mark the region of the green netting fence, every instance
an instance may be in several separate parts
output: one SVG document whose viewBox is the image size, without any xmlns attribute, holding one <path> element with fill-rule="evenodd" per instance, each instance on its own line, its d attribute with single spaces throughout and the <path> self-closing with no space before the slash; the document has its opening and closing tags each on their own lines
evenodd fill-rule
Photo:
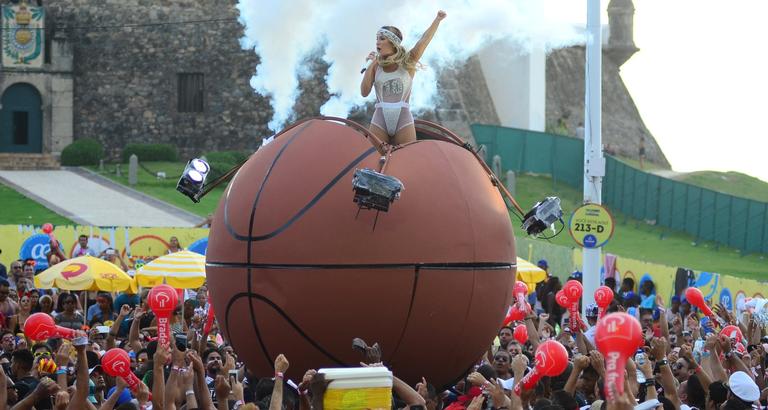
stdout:
<svg viewBox="0 0 768 410">
<path fill-rule="evenodd" d="M 636 169 L 608 155 L 606 159 L 606 175 L 603 181 L 603 202 L 611 209 L 641 220 L 651 221 L 655 224 L 687 233 L 703 241 L 711 241 L 736 248 L 745 253 L 768 253 L 768 203 L 729 195 L 686 183 L 665 178 Z M 583 140 L 541 132 L 496 126 L 473 124 L 472 131 L 476 142 L 484 147 L 486 159 L 490 165 L 495 155 L 500 155 L 502 171 L 527 172 L 551 175 L 556 182 L 563 182 L 577 189 L 583 189 Z"/>
</svg>

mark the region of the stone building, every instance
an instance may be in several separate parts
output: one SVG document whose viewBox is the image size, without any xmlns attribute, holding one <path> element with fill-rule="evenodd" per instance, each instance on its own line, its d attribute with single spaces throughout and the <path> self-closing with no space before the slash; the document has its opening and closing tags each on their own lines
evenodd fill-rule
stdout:
<svg viewBox="0 0 768 410">
<path fill-rule="evenodd" d="M 234 0 L 178 0 L 159 2 L 144 0 L 50 0 L 44 2 L 44 59 L 39 67 L 3 64 L 0 80 L 4 119 L 8 119 L 0 132 L 0 152 L 23 152 L 57 156 L 74 138 L 90 137 L 102 141 L 109 156 L 115 157 L 128 142 L 161 142 L 175 144 L 184 155 L 219 149 L 253 149 L 269 131 L 266 125 L 271 113 L 269 102 L 250 88 L 249 81 L 259 60 L 254 53 L 240 48 L 239 40 L 243 34 Z M 2 5 L 18 7 L 17 1 L 4 1 Z M 27 111 L 25 123 L 18 111 Z"/>
</svg>

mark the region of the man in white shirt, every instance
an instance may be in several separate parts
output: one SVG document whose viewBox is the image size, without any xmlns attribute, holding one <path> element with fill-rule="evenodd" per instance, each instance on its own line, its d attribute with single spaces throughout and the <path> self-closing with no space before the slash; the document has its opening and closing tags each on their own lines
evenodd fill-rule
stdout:
<svg viewBox="0 0 768 410">
<path fill-rule="evenodd" d="M 84 235 L 80 235 L 78 239 L 78 243 L 74 250 L 73 257 L 76 257 L 88 255 L 95 257 L 99 254 L 93 249 L 88 246 L 88 236 Z"/>
</svg>

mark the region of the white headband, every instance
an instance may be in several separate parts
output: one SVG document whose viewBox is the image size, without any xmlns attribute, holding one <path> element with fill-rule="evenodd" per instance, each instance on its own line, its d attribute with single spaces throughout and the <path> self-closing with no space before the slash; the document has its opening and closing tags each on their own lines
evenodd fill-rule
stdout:
<svg viewBox="0 0 768 410">
<path fill-rule="evenodd" d="M 394 44 L 399 45 L 401 41 L 399 37 L 396 34 L 389 30 L 383 28 L 378 30 L 377 35 L 381 35 L 385 37 L 389 40 Z"/>
</svg>

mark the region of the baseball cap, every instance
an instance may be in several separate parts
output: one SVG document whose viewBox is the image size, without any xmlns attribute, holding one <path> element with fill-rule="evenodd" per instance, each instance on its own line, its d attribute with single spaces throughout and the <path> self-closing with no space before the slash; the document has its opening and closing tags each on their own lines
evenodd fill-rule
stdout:
<svg viewBox="0 0 768 410">
<path fill-rule="evenodd" d="M 731 375 L 728 382 L 731 392 L 740 399 L 746 402 L 753 402 L 758 400 L 760 396 L 760 389 L 752 379 L 745 373 L 741 371 L 737 371 Z"/>
<path fill-rule="evenodd" d="M 541 267 L 542 268 L 548 268 L 548 263 L 546 259 L 542 259 L 537 262 L 537 266 Z"/>
<path fill-rule="evenodd" d="M 598 307 L 596 304 L 592 303 L 587 306 L 586 311 L 586 317 L 598 317 Z"/>
<path fill-rule="evenodd" d="M 124 389 L 121 393 L 115 405 L 115 407 L 119 406 L 131 400 L 132 399 L 130 391 L 128 389 Z M 108 392 L 107 399 L 113 395 L 111 394 L 114 394 L 117 388 L 116 386 L 111 388 L 110 388 Z"/>
</svg>

